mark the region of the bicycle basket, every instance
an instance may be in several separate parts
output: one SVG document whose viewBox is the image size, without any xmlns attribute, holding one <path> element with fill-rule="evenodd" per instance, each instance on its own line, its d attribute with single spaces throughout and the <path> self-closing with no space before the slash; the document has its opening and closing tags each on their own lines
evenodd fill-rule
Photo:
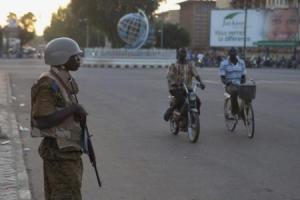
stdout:
<svg viewBox="0 0 300 200">
<path fill-rule="evenodd" d="M 245 85 L 240 85 L 239 87 L 238 94 L 241 99 L 245 100 L 250 101 L 254 99 L 255 99 L 256 95 L 256 85 L 252 84 L 243 84 Z"/>
</svg>

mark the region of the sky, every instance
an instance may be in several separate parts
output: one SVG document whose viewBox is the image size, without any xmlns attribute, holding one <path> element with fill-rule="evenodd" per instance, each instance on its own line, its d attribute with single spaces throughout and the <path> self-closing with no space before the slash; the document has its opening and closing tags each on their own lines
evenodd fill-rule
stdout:
<svg viewBox="0 0 300 200">
<path fill-rule="evenodd" d="M 57 11 L 60 6 L 64 7 L 71 1 L 69 0 L 0 0 L 0 23 L 1 25 L 6 24 L 6 18 L 9 12 L 13 12 L 17 14 L 18 18 L 29 12 L 31 12 L 35 15 L 37 19 L 36 26 L 36 31 L 38 35 L 42 35 L 43 31 L 46 26 L 50 24 L 51 19 L 52 15 L 53 12 Z"/>
<path fill-rule="evenodd" d="M 35 15 L 37 19 L 36 26 L 36 31 L 37 35 L 42 35 L 45 27 L 49 25 L 51 20 L 52 14 L 57 11 L 59 7 L 65 7 L 71 0 L 0 0 L 0 26 L 6 24 L 6 18 L 9 12 L 13 12 L 17 14 L 18 18 L 29 12 L 31 12 Z M 167 0 L 166 3 L 163 3 L 158 10 L 158 12 L 161 12 L 174 9 L 179 9 L 177 3 L 183 0 Z"/>
<path fill-rule="evenodd" d="M 177 3 L 184 1 L 185 0 L 167 0 L 166 3 L 164 3 L 159 7 L 158 12 L 163 12 L 169 10 L 175 10 L 180 9 L 180 7 Z"/>
</svg>

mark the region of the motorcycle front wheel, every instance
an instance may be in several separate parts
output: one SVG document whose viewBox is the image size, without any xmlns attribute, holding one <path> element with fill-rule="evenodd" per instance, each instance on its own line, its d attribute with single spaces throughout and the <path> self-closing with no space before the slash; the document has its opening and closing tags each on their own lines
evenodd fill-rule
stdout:
<svg viewBox="0 0 300 200">
<path fill-rule="evenodd" d="M 200 123 L 199 114 L 195 112 L 191 112 L 190 114 L 190 118 L 191 122 L 188 128 L 188 137 L 191 143 L 196 143 L 198 140 L 200 133 Z"/>
<path fill-rule="evenodd" d="M 179 125 L 177 120 L 175 120 L 171 117 L 170 121 L 169 122 L 170 128 L 170 132 L 175 135 L 178 135 L 179 131 Z"/>
</svg>

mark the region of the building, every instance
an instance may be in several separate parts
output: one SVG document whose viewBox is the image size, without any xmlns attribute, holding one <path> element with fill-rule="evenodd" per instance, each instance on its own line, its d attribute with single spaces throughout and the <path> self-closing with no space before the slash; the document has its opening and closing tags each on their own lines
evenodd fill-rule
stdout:
<svg viewBox="0 0 300 200">
<path fill-rule="evenodd" d="M 298 8 L 298 12 L 300 16 L 300 1 L 298 0 L 217 0 L 220 1 L 219 5 L 217 4 L 218 7 L 222 9 L 244 9 L 246 5 L 248 9 L 281 9 L 294 8 Z M 269 52 L 273 53 L 273 55 L 282 55 L 286 54 L 290 56 L 290 55 L 295 54 L 296 50 L 296 48 L 295 47 L 283 46 L 280 48 L 271 45 L 269 46 L 265 46 L 265 50 L 266 48 L 268 53 Z M 253 48 L 251 50 L 251 48 L 246 51 L 250 52 L 254 52 L 258 50 L 260 50 L 259 51 L 263 49 L 263 47 L 257 49 Z M 298 39 L 299 41 L 300 39 L 300 26 L 299 24 Z M 300 47 L 298 42 L 298 48 L 297 46 L 298 51 L 300 51 Z"/>
<path fill-rule="evenodd" d="M 248 8 L 256 9 L 258 8 L 265 9 L 277 9 L 294 8 L 298 8 L 299 10 L 299 16 L 300 14 L 300 1 L 298 0 L 220 0 L 221 6 L 225 5 L 228 6 L 227 8 L 233 8 L 238 9 L 245 8 L 245 4 Z M 298 36 L 300 39 L 300 27 L 299 25 L 299 31 Z M 221 8 L 225 8 L 227 7 L 219 7 Z"/>
<path fill-rule="evenodd" d="M 266 0 L 266 8 L 299 8 L 300 2 L 299 4 L 299 0 Z"/>
<path fill-rule="evenodd" d="M 179 24 L 180 15 L 180 11 L 178 10 L 171 10 L 157 14 L 158 19 L 164 22 L 165 23 Z"/>
<path fill-rule="evenodd" d="M 231 7 L 230 6 L 230 4 L 231 2 L 227 0 L 217 0 L 216 3 L 216 7 L 220 9 L 223 9 Z"/>
<path fill-rule="evenodd" d="M 11 57 L 15 57 L 19 56 L 21 49 L 21 41 L 19 37 L 20 32 L 20 28 L 18 26 L 9 24 L 3 28 L 2 39 L 2 47 L 1 49 L 0 47 L 1 53 L 6 54 L 6 55 Z"/>
<path fill-rule="evenodd" d="M 246 4 L 247 8 L 265 8 L 266 4 L 266 1 L 268 0 L 245 0 L 247 1 L 243 0 L 228 0 L 230 3 L 230 7 L 235 8 L 244 8 Z"/>
<path fill-rule="evenodd" d="M 299 2 L 298 0 L 221 0 L 221 2 L 225 2 L 231 5 L 228 7 L 235 8 L 244 8 L 246 3 L 248 8 L 272 8 L 270 9 L 279 8 L 298 8 L 300 3 Z"/>
<path fill-rule="evenodd" d="M 190 48 L 200 50 L 205 50 L 209 49 L 210 33 L 210 22 L 211 10 L 216 8 L 216 1 L 212 1 L 206 0 L 208 1 L 200 0 L 189 0 L 179 3 L 179 4 L 181 8 L 180 11 L 180 26 L 184 28 L 190 35 L 191 41 Z"/>
</svg>

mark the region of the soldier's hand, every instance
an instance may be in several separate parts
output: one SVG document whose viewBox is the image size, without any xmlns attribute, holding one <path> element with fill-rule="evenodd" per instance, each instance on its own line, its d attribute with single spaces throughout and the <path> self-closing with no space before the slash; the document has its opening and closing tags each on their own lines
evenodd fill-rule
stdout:
<svg viewBox="0 0 300 200">
<path fill-rule="evenodd" d="M 74 116 L 76 121 L 84 123 L 86 122 L 86 117 L 88 114 L 82 105 L 78 104 L 77 103 L 76 108 L 75 116 Z"/>
</svg>

